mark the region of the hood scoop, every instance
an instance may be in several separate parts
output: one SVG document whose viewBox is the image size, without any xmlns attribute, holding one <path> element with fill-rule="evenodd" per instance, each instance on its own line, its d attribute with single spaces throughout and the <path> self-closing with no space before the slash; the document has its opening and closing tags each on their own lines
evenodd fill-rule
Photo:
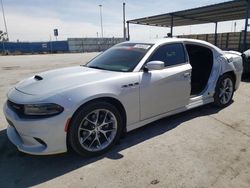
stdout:
<svg viewBox="0 0 250 188">
<path fill-rule="evenodd" d="M 41 77 L 42 76 L 37 75 L 35 75 L 34 78 L 35 79 L 39 81 L 44 79 Z"/>
</svg>

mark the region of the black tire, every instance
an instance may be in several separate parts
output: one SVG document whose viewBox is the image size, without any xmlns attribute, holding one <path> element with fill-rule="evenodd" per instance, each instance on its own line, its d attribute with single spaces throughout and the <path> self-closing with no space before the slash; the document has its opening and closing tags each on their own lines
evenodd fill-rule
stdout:
<svg viewBox="0 0 250 188">
<path fill-rule="evenodd" d="M 216 105 L 218 107 L 223 108 L 229 105 L 230 104 L 231 104 L 234 93 L 235 87 L 235 82 L 233 78 L 230 74 L 222 74 L 224 75 L 220 76 L 217 82 L 215 90 L 214 99 L 214 105 Z M 223 83 L 226 79 L 231 81 L 232 85 L 232 89 L 230 97 L 227 98 L 226 102 L 222 102 L 221 96 L 221 92 L 220 88 L 223 87 Z"/>
<path fill-rule="evenodd" d="M 70 126 L 68 134 L 68 143 L 75 152 L 83 156 L 89 157 L 96 156 L 100 155 L 107 152 L 119 139 L 121 135 L 123 128 L 123 124 L 122 117 L 120 113 L 115 106 L 111 104 L 104 101 L 94 101 L 92 102 L 87 104 L 81 107 L 76 113 L 73 117 Z M 115 116 L 116 122 L 116 133 L 113 134 L 113 138 L 108 145 L 104 148 L 98 151 L 90 151 L 84 148 L 84 147 L 80 142 L 78 132 L 82 122 L 83 122 L 84 118 L 86 117 L 94 111 L 99 109 L 104 110 L 106 110 L 110 112 Z M 91 133 L 89 133 L 88 137 L 92 137 Z M 97 134 L 97 132 L 96 132 L 92 134 Z M 100 136 L 101 133 L 99 133 L 99 137 Z M 99 138 L 98 139 L 98 140 L 100 144 Z M 106 135 L 105 138 L 107 138 Z M 108 139 L 107 142 L 109 142 Z M 103 136 L 104 138 L 104 133 Z"/>
</svg>

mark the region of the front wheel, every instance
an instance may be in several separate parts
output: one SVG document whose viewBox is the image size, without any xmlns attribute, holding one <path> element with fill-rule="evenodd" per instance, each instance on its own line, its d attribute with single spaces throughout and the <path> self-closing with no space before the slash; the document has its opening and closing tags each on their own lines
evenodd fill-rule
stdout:
<svg viewBox="0 0 250 188">
<path fill-rule="evenodd" d="M 86 156 L 94 156 L 103 154 L 107 151 L 116 143 L 120 136 L 122 131 L 123 124 L 122 118 L 120 113 L 115 106 L 111 104 L 104 101 L 97 101 L 86 105 L 81 108 L 76 114 L 73 118 L 69 132 L 68 136 L 70 145 L 78 154 Z"/>
<path fill-rule="evenodd" d="M 234 91 L 234 82 L 232 76 L 227 74 L 223 74 L 218 80 L 215 91 L 214 99 L 214 103 L 215 105 L 220 107 L 224 107 L 228 106 L 231 102 L 233 97 Z"/>
</svg>

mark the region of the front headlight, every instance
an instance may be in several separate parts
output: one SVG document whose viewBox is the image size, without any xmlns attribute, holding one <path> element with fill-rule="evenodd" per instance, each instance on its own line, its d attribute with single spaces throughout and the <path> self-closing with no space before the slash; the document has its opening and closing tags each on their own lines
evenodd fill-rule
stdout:
<svg viewBox="0 0 250 188">
<path fill-rule="evenodd" d="M 24 105 L 24 115 L 41 116 L 49 116 L 56 115 L 60 113 L 65 109 L 59 105 L 51 103 L 46 103 L 48 104 L 32 104 Z"/>
</svg>

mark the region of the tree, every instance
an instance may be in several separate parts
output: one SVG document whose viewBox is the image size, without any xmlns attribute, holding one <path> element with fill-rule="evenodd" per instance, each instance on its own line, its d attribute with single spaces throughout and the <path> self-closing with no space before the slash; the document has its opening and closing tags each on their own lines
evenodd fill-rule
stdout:
<svg viewBox="0 0 250 188">
<path fill-rule="evenodd" d="M 0 41 L 8 41 L 7 34 L 7 33 L 2 31 L 1 29 L 0 32 Z"/>
</svg>

